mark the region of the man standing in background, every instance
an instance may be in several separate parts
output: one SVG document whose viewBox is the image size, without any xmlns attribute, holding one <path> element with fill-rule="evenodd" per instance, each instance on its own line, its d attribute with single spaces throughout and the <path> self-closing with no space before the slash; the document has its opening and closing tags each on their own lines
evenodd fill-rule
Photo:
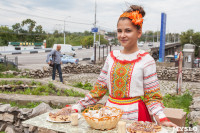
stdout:
<svg viewBox="0 0 200 133">
<path fill-rule="evenodd" d="M 59 74 L 60 82 L 64 83 L 63 82 L 62 74 L 61 65 L 62 64 L 61 57 L 62 55 L 60 49 L 61 51 L 61 45 L 57 45 L 57 46 L 56 50 L 53 49 L 47 56 L 47 63 L 50 65 L 52 63 L 53 70 L 52 73 L 52 78 L 53 82 L 55 80 L 56 70 L 57 69 Z M 50 55 L 52 58 L 52 59 L 50 62 Z"/>
</svg>

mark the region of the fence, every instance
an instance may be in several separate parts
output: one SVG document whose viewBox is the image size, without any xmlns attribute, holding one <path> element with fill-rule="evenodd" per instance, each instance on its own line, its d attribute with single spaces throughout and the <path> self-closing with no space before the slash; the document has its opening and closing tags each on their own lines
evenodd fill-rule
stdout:
<svg viewBox="0 0 200 133">
<path fill-rule="evenodd" d="M 96 47 L 96 46 L 95 44 L 94 51 L 94 57 L 91 57 L 94 59 L 90 59 L 94 62 L 95 65 L 96 61 L 100 60 L 99 61 L 102 59 L 104 62 L 105 59 L 112 49 L 112 45 L 108 46 L 109 45 L 101 45 Z"/>
<path fill-rule="evenodd" d="M 0 63 L 2 63 L 6 65 L 7 68 L 10 64 L 11 65 L 13 66 L 13 67 L 18 69 L 18 57 L 17 56 L 15 57 L 6 57 L 6 55 L 4 56 L 0 56 Z"/>
</svg>

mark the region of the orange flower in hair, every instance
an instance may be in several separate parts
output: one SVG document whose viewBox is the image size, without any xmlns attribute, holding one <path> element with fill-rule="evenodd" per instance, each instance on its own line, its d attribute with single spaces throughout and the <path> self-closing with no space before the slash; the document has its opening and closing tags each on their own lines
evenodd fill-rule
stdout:
<svg viewBox="0 0 200 133">
<path fill-rule="evenodd" d="M 130 12 L 125 12 L 119 17 L 126 17 L 131 19 L 133 24 L 136 25 L 140 25 L 138 26 L 142 27 L 143 21 L 142 14 L 139 13 L 139 11 L 134 11 Z"/>
</svg>

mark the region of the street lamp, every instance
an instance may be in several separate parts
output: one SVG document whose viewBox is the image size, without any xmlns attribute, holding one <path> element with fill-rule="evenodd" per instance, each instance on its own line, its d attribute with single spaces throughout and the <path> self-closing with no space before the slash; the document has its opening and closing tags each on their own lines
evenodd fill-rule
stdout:
<svg viewBox="0 0 200 133">
<path fill-rule="evenodd" d="M 64 21 L 64 32 L 63 30 L 64 34 L 64 45 L 65 43 L 65 19 L 66 19 L 72 16 L 69 16 L 65 18 Z"/>
</svg>

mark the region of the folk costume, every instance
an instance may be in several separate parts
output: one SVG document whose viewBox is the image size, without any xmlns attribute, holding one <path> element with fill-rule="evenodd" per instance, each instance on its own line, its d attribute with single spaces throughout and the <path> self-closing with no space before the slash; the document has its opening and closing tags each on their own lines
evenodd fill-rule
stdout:
<svg viewBox="0 0 200 133">
<path fill-rule="evenodd" d="M 105 95 L 108 90 L 109 92 L 109 97 L 105 105 L 107 106 L 119 108 L 124 111 L 122 118 L 127 119 L 142 121 L 151 121 L 150 114 L 149 116 L 149 111 L 151 111 L 153 115 L 158 115 L 160 121 L 168 120 L 163 112 L 164 107 L 162 102 L 162 97 L 160 91 L 158 79 L 157 80 L 156 65 L 154 59 L 146 52 L 142 50 L 139 50 L 131 54 L 123 54 L 118 50 L 114 50 L 108 55 L 103 68 L 99 76 L 97 81 L 92 89 L 89 94 L 87 94 L 85 98 L 80 100 L 78 103 L 72 106 L 73 109 L 77 109 L 79 112 L 85 108 L 89 105 L 95 104 Z"/>
</svg>

